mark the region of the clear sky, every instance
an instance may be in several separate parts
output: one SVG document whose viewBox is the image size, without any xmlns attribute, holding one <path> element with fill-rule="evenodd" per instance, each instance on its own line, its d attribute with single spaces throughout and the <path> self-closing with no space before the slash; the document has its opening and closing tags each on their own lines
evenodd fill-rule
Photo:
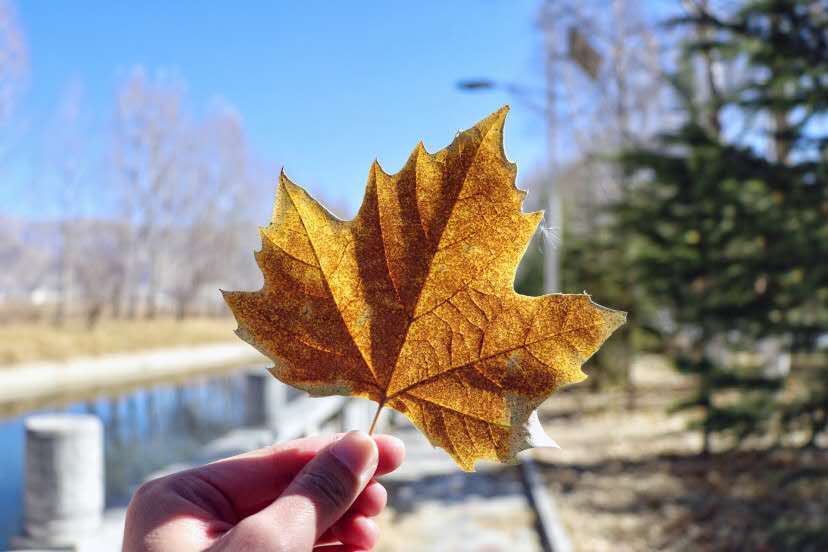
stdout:
<svg viewBox="0 0 828 552">
<path fill-rule="evenodd" d="M 0 192 L 0 213 L 35 215 L 37 205 L 21 199 L 27 180 L 35 174 L 60 95 L 72 81 L 83 88 L 83 110 L 90 143 L 99 143 L 111 118 L 114 91 L 127 73 L 140 64 L 151 74 L 160 70 L 171 72 L 187 83 L 189 102 L 199 110 L 218 98 L 237 107 L 256 152 L 310 191 L 354 211 L 358 205 L 371 161 L 376 157 L 387 171 L 396 172 L 420 138 L 431 152 L 446 145 L 458 130 L 468 127 L 506 102 L 514 105 L 506 134 L 506 150 L 524 177 L 542 162 L 544 146 L 543 125 L 533 113 L 501 92 L 470 94 L 456 90 L 456 80 L 467 77 L 487 77 L 504 81 L 537 82 L 540 69 L 540 37 L 535 25 L 538 0 L 463 0 L 414 2 L 376 1 L 192 2 L 146 1 L 140 3 L 86 0 L 66 3 L 30 1 L 17 4 L 18 17 L 30 51 L 30 77 L 18 114 L 25 122 L 7 157 Z"/>
</svg>

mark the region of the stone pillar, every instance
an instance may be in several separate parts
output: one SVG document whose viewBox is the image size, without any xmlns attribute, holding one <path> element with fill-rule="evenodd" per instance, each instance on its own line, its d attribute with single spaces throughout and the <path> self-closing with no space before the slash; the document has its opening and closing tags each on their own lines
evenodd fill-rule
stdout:
<svg viewBox="0 0 828 552">
<path fill-rule="evenodd" d="M 342 430 L 346 432 L 354 430 L 368 431 L 378 403 L 365 399 L 357 398 L 352 398 L 347 401 L 342 413 Z"/>
<path fill-rule="evenodd" d="M 287 399 L 287 386 L 276 379 L 265 370 L 257 370 L 246 374 L 246 425 L 257 427 L 265 427 L 277 434 Z"/>
<path fill-rule="evenodd" d="M 310 421 L 304 425 L 303 434 L 304 437 L 316 435 L 320 433 L 320 425 L 314 421 Z"/>
<path fill-rule="evenodd" d="M 51 414 L 31 417 L 25 421 L 26 439 L 23 537 L 14 540 L 13 545 L 48 546 L 70 545 L 95 532 L 101 524 L 104 502 L 103 428 L 100 420 L 93 415 L 67 414 Z"/>
</svg>

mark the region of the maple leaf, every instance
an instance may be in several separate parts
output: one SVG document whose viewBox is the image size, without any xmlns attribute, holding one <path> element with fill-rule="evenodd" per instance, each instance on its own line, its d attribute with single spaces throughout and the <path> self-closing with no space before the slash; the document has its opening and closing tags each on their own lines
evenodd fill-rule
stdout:
<svg viewBox="0 0 828 552">
<path fill-rule="evenodd" d="M 265 278 L 261 291 L 223 293 L 238 322 L 237 334 L 276 362 L 270 373 L 280 380 L 317 396 L 334 394 L 367 398 L 406 414 L 435 446 L 444 448 L 463 470 L 473 470 L 476 459 L 514 461 L 517 452 L 547 441 L 534 410 L 557 388 L 586 378 L 580 367 L 624 320 L 626 314 L 595 305 L 586 294 L 555 294 L 532 298 L 515 293 L 513 286 L 516 267 L 543 214 L 520 212 L 524 193 L 514 186 L 516 168 L 503 153 L 503 127 L 508 106 L 460 133 L 447 148 L 430 155 L 419 143 L 400 172 L 390 176 L 374 161 L 360 211 L 351 222 L 337 219 L 281 172 L 271 225 L 261 229 L 262 248 L 255 256 Z"/>
</svg>

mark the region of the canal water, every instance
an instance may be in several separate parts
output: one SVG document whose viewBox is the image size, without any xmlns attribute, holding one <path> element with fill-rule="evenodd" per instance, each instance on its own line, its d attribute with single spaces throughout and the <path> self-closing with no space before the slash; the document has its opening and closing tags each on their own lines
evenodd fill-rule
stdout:
<svg viewBox="0 0 828 552">
<path fill-rule="evenodd" d="M 6 547 L 11 536 L 18 534 L 22 518 L 23 467 L 25 443 L 24 421 L 27 416 L 49 412 L 91 413 L 99 416 L 104 426 L 107 506 L 126 505 L 133 489 L 145 476 L 166 465 L 191 459 L 202 445 L 244 422 L 245 404 L 244 374 L 239 374 L 200 379 L 181 385 L 164 385 L 138 390 L 125 395 L 75 403 L 67 407 L 40 410 L 20 417 L 0 420 L 0 550 Z"/>
</svg>

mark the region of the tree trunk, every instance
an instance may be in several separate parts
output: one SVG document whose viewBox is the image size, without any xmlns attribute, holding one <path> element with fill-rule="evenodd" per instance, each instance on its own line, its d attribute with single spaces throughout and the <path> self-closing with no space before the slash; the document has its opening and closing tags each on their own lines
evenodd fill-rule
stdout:
<svg viewBox="0 0 828 552">
<path fill-rule="evenodd" d="M 188 301 L 185 299 L 179 299 L 176 304 L 176 320 L 181 321 L 185 319 L 188 313 Z"/>
<path fill-rule="evenodd" d="M 149 267 L 149 278 L 148 282 L 144 316 L 147 319 L 152 320 L 156 318 L 157 312 L 157 307 L 156 298 L 157 288 L 155 272 L 155 264 L 152 260 Z"/>
<path fill-rule="evenodd" d="M 86 318 L 86 328 L 91 331 L 97 325 L 100 320 L 103 310 L 103 305 L 99 302 L 95 302 L 91 307 L 87 309 Z"/>
<path fill-rule="evenodd" d="M 701 453 L 702 457 L 708 457 L 711 452 L 711 432 L 706 423 L 703 430 L 703 443 Z"/>
</svg>

